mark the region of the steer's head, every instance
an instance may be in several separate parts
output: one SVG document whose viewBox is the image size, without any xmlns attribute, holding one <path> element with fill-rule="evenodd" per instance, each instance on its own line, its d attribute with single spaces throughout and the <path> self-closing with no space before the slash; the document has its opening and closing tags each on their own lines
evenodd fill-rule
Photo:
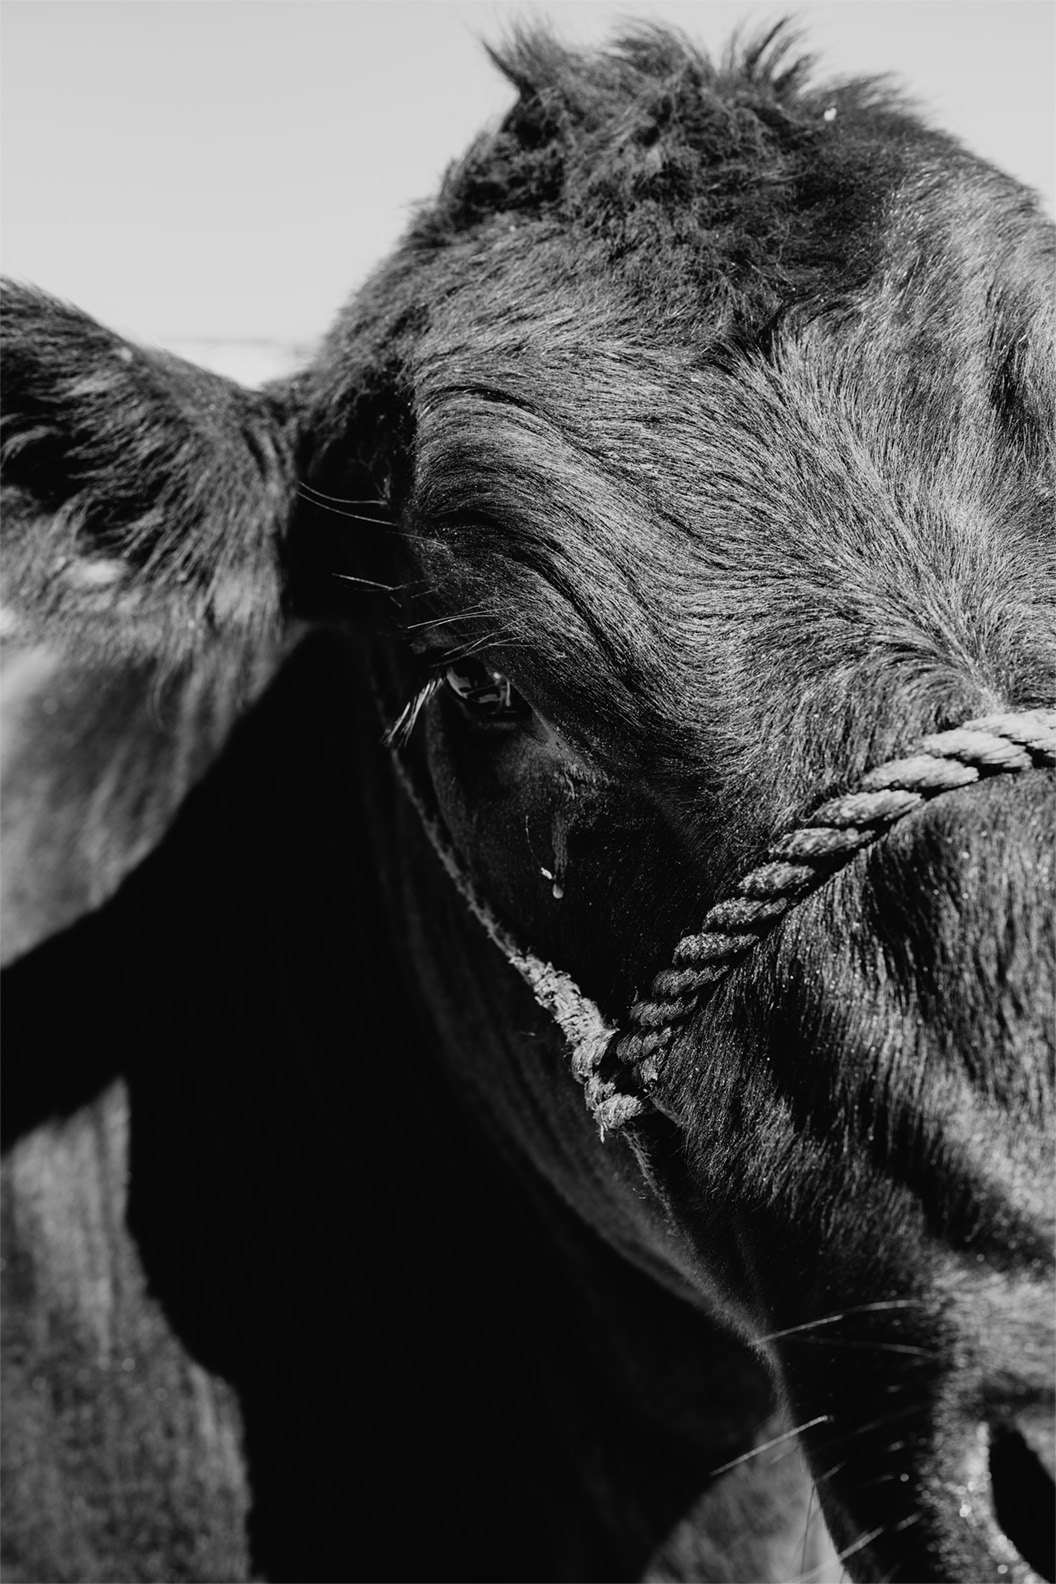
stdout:
<svg viewBox="0 0 1056 1584">
<path fill-rule="evenodd" d="M 350 624 L 360 595 L 376 601 L 370 641 L 375 688 L 407 780 L 487 908 L 520 950 L 555 966 L 620 1031 L 681 943 L 791 829 L 936 733 L 1053 704 L 1048 593 L 1053 447 L 1049 238 L 1027 194 L 863 85 L 815 92 L 771 45 L 717 73 L 674 37 L 651 33 L 591 60 L 535 38 L 506 53 L 519 104 L 450 174 L 395 256 L 352 303 L 309 372 L 260 397 L 127 347 L 55 305 L 21 294 L 12 317 L 14 596 L 47 634 L 105 621 L 109 659 L 159 647 L 187 671 L 207 630 L 259 654 L 284 607 Z M 639 1017 L 636 1061 L 608 1053 L 590 1091 L 611 1136 L 602 1144 L 550 1024 L 482 936 L 472 935 L 473 977 L 444 933 L 478 929 L 435 862 L 407 864 L 404 924 L 452 1027 L 468 1028 L 451 1066 L 505 1132 L 576 1201 L 640 1254 L 646 1243 L 767 1356 L 806 1447 L 829 1523 L 856 1579 L 1053 1579 L 1051 1421 L 1051 865 L 1046 776 L 1025 751 L 1015 772 L 964 776 L 828 869 L 699 995 L 684 996 L 661 1037 Z M 103 790 L 126 824 L 178 783 L 175 769 L 125 788 L 119 763 Z M 68 715 L 95 718 L 90 674 Z"/>
<path fill-rule="evenodd" d="M 792 822 L 932 734 L 984 716 L 1051 705 L 1052 636 L 1045 613 L 1052 449 L 1048 236 L 1023 192 L 865 87 L 809 91 L 772 50 L 718 76 L 671 38 L 649 36 L 587 65 L 538 40 L 506 57 L 521 102 L 456 168 L 395 259 L 350 307 L 305 386 L 316 446 L 308 490 L 339 521 L 341 571 L 388 586 L 403 637 L 382 649 L 377 684 L 407 766 L 481 895 L 517 941 L 570 975 L 616 1025 L 702 919 Z M 1027 769 L 932 798 L 795 905 L 680 1022 L 645 1081 L 656 1114 L 628 1125 L 710 1294 L 771 1359 L 805 1441 L 832 1530 L 856 1578 L 1052 1578 L 1051 1418 L 1050 1054 L 1045 773 Z"/>
</svg>

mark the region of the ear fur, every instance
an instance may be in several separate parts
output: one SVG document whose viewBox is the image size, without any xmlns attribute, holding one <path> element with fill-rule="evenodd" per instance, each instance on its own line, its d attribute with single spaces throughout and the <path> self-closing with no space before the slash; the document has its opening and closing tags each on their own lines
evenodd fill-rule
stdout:
<svg viewBox="0 0 1056 1584">
<path fill-rule="evenodd" d="M 279 395 L 250 392 L 167 354 L 136 348 L 78 311 L 26 287 L 4 291 L 2 476 L 4 513 L 3 586 L 7 632 L 15 651 L 4 672 L 4 955 L 8 962 L 100 906 L 164 834 L 184 796 L 221 750 L 236 719 L 269 681 L 284 654 L 285 547 L 296 494 L 293 427 Z"/>
<path fill-rule="evenodd" d="M 10 286 L 4 289 L 2 330 L 4 411 L 2 449 L 5 603 L 21 637 L 108 659 L 158 659 L 173 667 L 193 658 L 217 634 L 252 645 L 274 635 L 279 627 L 282 583 L 281 557 L 296 494 L 293 445 L 279 398 L 252 392 L 163 352 L 135 347 L 82 313 L 30 288 Z"/>
</svg>

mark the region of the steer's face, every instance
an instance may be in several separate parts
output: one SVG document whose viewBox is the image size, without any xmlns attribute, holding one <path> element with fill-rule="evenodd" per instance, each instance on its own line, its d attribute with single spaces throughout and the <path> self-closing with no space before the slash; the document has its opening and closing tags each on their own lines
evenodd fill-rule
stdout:
<svg viewBox="0 0 1056 1584">
<path fill-rule="evenodd" d="M 16 808 L 22 867 L 62 876 L 17 937 L 20 951 L 101 903 L 159 838 L 199 753 L 204 760 L 278 655 L 280 611 L 314 618 L 321 587 L 376 591 L 383 619 L 368 639 L 374 686 L 411 782 L 507 934 L 571 977 L 617 1026 L 674 950 L 795 817 L 938 730 L 1053 703 L 1049 546 L 1054 452 L 1049 239 L 1022 192 L 862 87 L 812 94 L 765 49 L 719 73 L 674 38 L 650 34 L 586 61 L 539 37 L 510 49 L 519 106 L 454 172 L 393 259 L 353 303 L 310 370 L 270 393 L 246 393 L 164 355 L 139 352 L 65 306 L 16 290 L 8 310 L 10 541 L 6 589 L 29 637 L 78 646 L 98 665 L 43 701 Z M 1051 1270 L 1051 834 L 1043 772 L 1025 770 L 935 797 L 794 907 L 685 1019 L 649 1079 L 657 1110 L 600 1143 L 550 1021 L 448 887 L 388 763 L 357 742 L 367 764 L 356 807 L 395 802 L 371 828 L 397 952 L 411 960 L 427 1052 L 473 1100 L 512 1158 L 528 1158 L 602 1234 L 729 1321 L 764 1354 L 807 1449 L 829 1524 L 856 1579 L 1053 1580 Z M 315 988 L 312 941 L 342 942 L 343 916 L 322 910 L 292 966 Z M 329 1224 L 354 1178 L 328 1176 L 324 1151 L 317 1191 Z M 313 1129 L 328 1091 L 307 1063 Z M 53 1104 L 48 1081 L 32 1080 L 24 1108 Z"/>
<path fill-rule="evenodd" d="M 586 237 L 577 248 L 544 218 L 495 217 L 439 252 L 403 258 L 377 298 L 415 292 L 357 400 L 355 439 L 339 435 L 314 483 L 381 516 L 345 569 L 396 586 L 403 639 L 380 660 L 380 685 L 412 768 L 483 895 L 516 939 L 565 970 L 618 1022 L 685 934 L 797 812 L 923 736 L 987 712 L 1049 704 L 1051 649 L 1037 608 L 1045 583 L 1047 428 L 1040 247 L 1011 194 L 985 173 L 950 169 L 890 201 L 867 281 L 746 324 L 719 302 L 695 309 L 678 249 L 619 268 Z M 1045 1011 L 1052 989 L 1035 978 L 1045 929 L 1046 825 L 1037 777 L 954 793 L 864 855 L 763 941 L 682 1033 L 661 1074 L 657 1098 L 678 1127 L 643 1139 L 705 1285 L 767 1353 L 805 1438 L 830 1524 L 857 1578 L 1052 1577 L 1051 1488 L 1037 1458 L 1052 1400 L 1049 1327 L 1051 1058 Z M 373 335 L 371 295 L 333 341 L 334 367 Z"/>
</svg>

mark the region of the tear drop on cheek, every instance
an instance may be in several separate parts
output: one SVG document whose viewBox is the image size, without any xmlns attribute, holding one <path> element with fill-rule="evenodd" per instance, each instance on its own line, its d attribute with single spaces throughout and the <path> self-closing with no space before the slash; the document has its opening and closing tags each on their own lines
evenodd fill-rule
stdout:
<svg viewBox="0 0 1056 1584">
<path fill-rule="evenodd" d="M 564 894 L 564 889 L 560 882 L 555 880 L 552 886 L 552 894 L 555 900 L 561 900 Z"/>
</svg>

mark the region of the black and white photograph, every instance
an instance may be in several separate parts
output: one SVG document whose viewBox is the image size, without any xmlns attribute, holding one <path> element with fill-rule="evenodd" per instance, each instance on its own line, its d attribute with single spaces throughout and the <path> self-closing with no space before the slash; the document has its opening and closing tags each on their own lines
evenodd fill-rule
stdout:
<svg viewBox="0 0 1056 1584">
<path fill-rule="evenodd" d="M 2 1142 L 0 1577 L 4 1584 L 614 1584 L 1056 1584 L 1056 619 L 1056 5 L 1036 0 L 7 0 L 0 7 L 0 463 L 0 883 Z"/>
</svg>

